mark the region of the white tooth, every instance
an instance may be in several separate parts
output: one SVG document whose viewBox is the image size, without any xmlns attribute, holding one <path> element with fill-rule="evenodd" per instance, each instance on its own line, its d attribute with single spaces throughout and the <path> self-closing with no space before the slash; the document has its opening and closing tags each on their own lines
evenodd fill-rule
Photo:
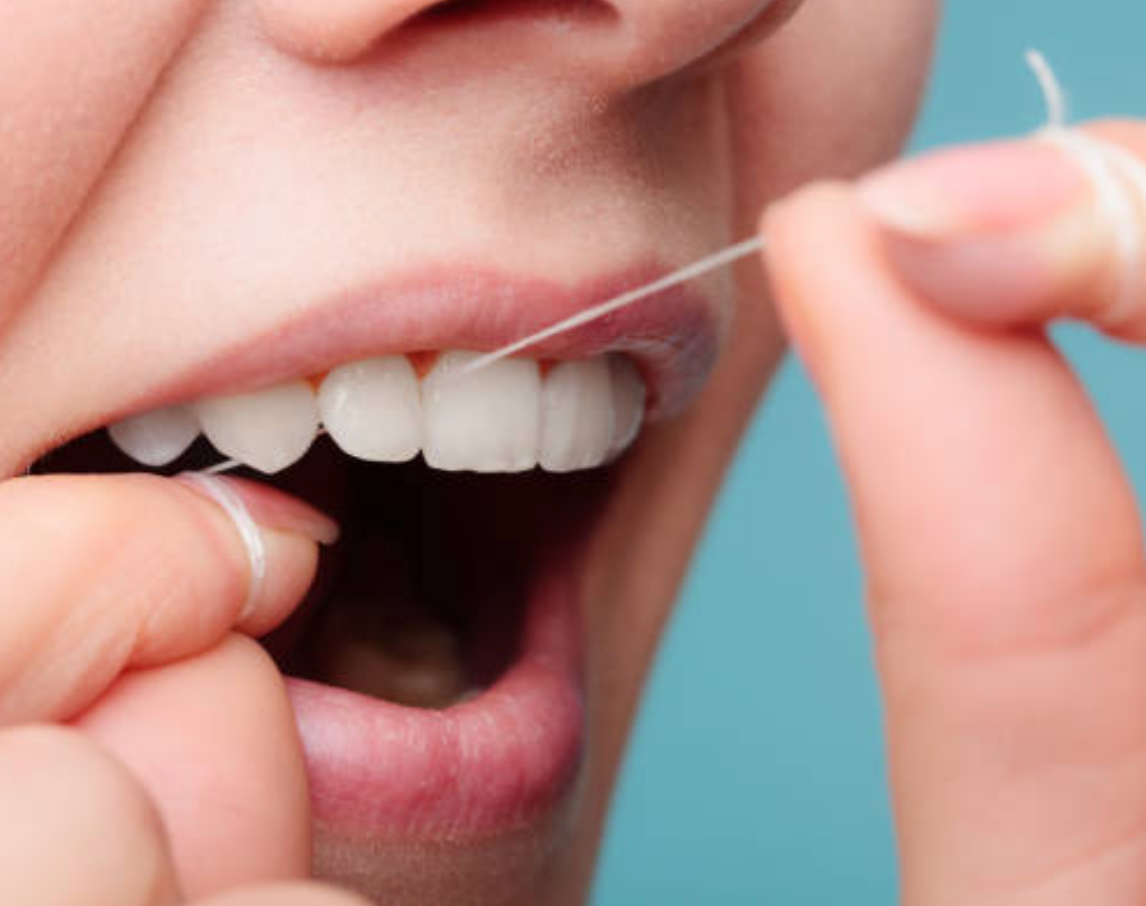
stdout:
<svg viewBox="0 0 1146 906">
<path fill-rule="evenodd" d="M 424 421 L 424 457 L 431 467 L 447 471 L 506 472 L 524 471 L 537 466 L 539 452 L 541 379 L 537 362 L 523 359 L 506 359 L 471 375 L 447 380 L 449 376 L 480 354 L 467 352 L 443 353 L 434 368 L 423 381 L 422 394 Z"/>
<path fill-rule="evenodd" d="M 392 356 L 353 363 L 333 370 L 324 380 L 318 394 L 318 404 L 322 422 L 334 441 L 345 453 L 360 459 L 375 462 L 404 462 L 416 457 L 422 445 L 422 417 L 419 386 L 413 367 L 405 356 Z"/>
<path fill-rule="evenodd" d="M 639 432 L 644 418 L 646 401 L 646 391 L 644 382 L 636 366 L 627 356 L 615 355 L 609 357 L 614 415 L 612 443 L 609 455 L 610 459 L 617 457 L 632 444 Z"/>
<path fill-rule="evenodd" d="M 614 430 L 613 398 L 609 362 L 604 356 L 588 360 L 561 363 L 554 366 L 546 376 L 542 392 L 541 467 L 552 472 L 565 472 L 598 467 L 605 462 L 611 450 Z"/>
<path fill-rule="evenodd" d="M 184 406 L 172 406 L 131 417 L 117 423 L 108 428 L 109 435 L 117 447 L 127 455 L 142 464 L 153 467 L 165 466 L 176 460 L 189 448 L 199 435 L 200 429 L 199 422 L 192 410 Z"/>
<path fill-rule="evenodd" d="M 315 395 L 306 381 L 297 381 L 254 392 L 202 401 L 196 407 L 204 433 L 219 452 L 267 474 L 279 472 L 301 459 L 312 444 L 318 429 L 318 413 Z"/>
</svg>

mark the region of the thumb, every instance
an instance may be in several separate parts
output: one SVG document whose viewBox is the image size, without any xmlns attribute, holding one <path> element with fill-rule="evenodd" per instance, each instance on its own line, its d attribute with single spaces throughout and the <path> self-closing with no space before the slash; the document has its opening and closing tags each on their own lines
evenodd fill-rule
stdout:
<svg viewBox="0 0 1146 906">
<path fill-rule="evenodd" d="M 181 890 L 191 900 L 248 885 L 308 877 L 311 869 L 311 826 L 308 788 L 300 739 L 282 677 L 265 651 L 249 638 L 232 634 L 216 648 L 173 665 L 125 674 L 74 724 L 120 758 L 152 797 L 166 829 Z"/>
<path fill-rule="evenodd" d="M 1079 131 L 1050 133 L 1043 138 L 965 147 L 894 165 L 869 177 L 859 186 L 859 197 L 884 229 L 885 250 L 899 275 L 918 295 L 955 317 L 997 327 L 1032 326 L 1060 317 L 1086 320 L 1113 335 L 1136 341 L 1146 341 L 1146 124 L 1130 121 L 1100 123 Z"/>
</svg>

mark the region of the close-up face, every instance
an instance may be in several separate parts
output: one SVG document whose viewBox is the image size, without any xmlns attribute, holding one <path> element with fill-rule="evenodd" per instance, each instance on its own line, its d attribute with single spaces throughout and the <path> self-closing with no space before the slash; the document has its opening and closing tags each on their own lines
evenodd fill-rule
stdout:
<svg viewBox="0 0 1146 906">
<path fill-rule="evenodd" d="M 287 490 L 339 520 L 344 536 L 325 556 L 311 597 L 265 644 L 287 676 L 307 760 L 314 822 L 315 872 L 389 904 L 575 904 L 587 897 L 608 803 L 647 670 L 719 483 L 784 346 L 758 261 L 722 271 L 531 347 L 481 372 L 450 378 L 470 353 L 492 350 L 751 235 L 764 205 L 812 177 L 852 175 L 896 154 L 909 129 L 925 76 L 937 2 L 911 0 L 5 0 L 0 52 L 0 400 L 9 422 L 0 444 L 0 473 L 155 470 L 166 474 L 235 459 L 245 475 Z"/>
</svg>

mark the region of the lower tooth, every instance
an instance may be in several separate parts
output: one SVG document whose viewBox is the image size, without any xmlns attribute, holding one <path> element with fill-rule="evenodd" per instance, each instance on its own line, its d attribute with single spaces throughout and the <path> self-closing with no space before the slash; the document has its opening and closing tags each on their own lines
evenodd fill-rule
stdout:
<svg viewBox="0 0 1146 906">
<path fill-rule="evenodd" d="M 196 407 L 203 431 L 219 452 L 267 474 L 278 473 L 301 459 L 309 449 L 317 435 L 319 418 L 315 396 L 308 382 L 298 381 L 250 393 L 212 399 L 201 402 Z"/>
<path fill-rule="evenodd" d="M 540 436 L 540 402 L 541 382 L 538 364 L 531 360 L 509 358 L 463 378 L 450 378 L 457 370 L 478 357 L 479 353 L 449 352 L 443 354 L 422 385 L 424 425 L 424 457 L 431 467 L 447 471 L 516 472 L 532 469 L 538 464 Z"/>
<path fill-rule="evenodd" d="M 183 406 L 174 406 L 149 412 L 123 420 L 108 428 L 108 432 L 115 445 L 128 456 L 140 463 L 152 467 L 166 466 L 177 459 L 193 444 L 200 432 L 199 421 L 191 410 Z"/>
</svg>

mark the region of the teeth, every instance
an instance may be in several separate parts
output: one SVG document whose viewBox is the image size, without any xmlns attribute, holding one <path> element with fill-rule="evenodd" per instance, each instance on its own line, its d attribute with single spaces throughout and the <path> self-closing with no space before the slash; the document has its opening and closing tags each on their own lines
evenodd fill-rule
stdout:
<svg viewBox="0 0 1146 906">
<path fill-rule="evenodd" d="M 202 431 L 221 454 L 269 475 L 282 471 L 304 457 L 318 433 L 320 420 L 336 444 L 351 457 L 374 462 L 406 462 L 422 451 L 428 466 L 445 471 L 522 472 L 539 466 L 553 473 L 595 468 L 616 458 L 638 435 L 645 412 L 645 384 L 633 362 L 620 355 L 554 364 L 543 379 L 537 361 L 507 359 L 461 379 L 455 373 L 481 354 L 458 351 L 442 353 L 431 371 L 420 383 L 411 361 L 404 356 L 388 356 L 347 364 L 327 373 L 317 392 L 305 381 L 158 410 L 118 422 L 107 430 L 115 444 L 127 455 L 148 466 L 166 466 L 184 453 Z"/>
<path fill-rule="evenodd" d="M 540 407 L 541 385 L 539 368 L 536 362 L 523 359 L 506 359 L 470 376 L 447 381 L 447 377 L 479 355 L 471 352 L 447 352 L 442 355 L 432 371 L 423 381 L 424 457 L 431 467 L 449 471 L 516 472 L 529 470 L 538 464 L 540 433 Z"/>
<path fill-rule="evenodd" d="M 219 452 L 267 474 L 274 474 L 292 465 L 304 456 L 317 434 L 319 420 L 316 396 L 307 382 L 298 381 L 255 392 L 201 401 L 196 407 L 203 431 Z"/>
<path fill-rule="evenodd" d="M 616 355 L 609 357 L 609 362 L 614 416 L 612 441 L 608 459 L 614 459 L 632 444 L 641 429 L 645 413 L 646 391 L 644 382 L 634 363 L 628 357 Z"/>
<path fill-rule="evenodd" d="M 415 458 L 422 446 L 423 421 L 418 380 L 412 366 L 404 356 L 393 356 L 354 363 L 335 369 L 323 381 L 317 398 L 323 424 L 339 448 L 355 458 L 375 462 L 403 462 Z"/>
<path fill-rule="evenodd" d="M 540 465 L 550 472 L 565 472 L 598 467 L 606 461 L 612 449 L 614 429 L 614 410 L 609 361 L 601 357 L 590 360 L 560 363 L 554 366 L 546 376 L 542 393 L 542 416 Z"/>
<path fill-rule="evenodd" d="M 199 421 L 191 410 L 183 406 L 174 406 L 157 410 L 123 420 L 108 429 L 109 435 L 118 448 L 127 455 L 142 464 L 153 467 L 165 466 L 176 460 L 193 444 L 200 432 Z"/>
</svg>

